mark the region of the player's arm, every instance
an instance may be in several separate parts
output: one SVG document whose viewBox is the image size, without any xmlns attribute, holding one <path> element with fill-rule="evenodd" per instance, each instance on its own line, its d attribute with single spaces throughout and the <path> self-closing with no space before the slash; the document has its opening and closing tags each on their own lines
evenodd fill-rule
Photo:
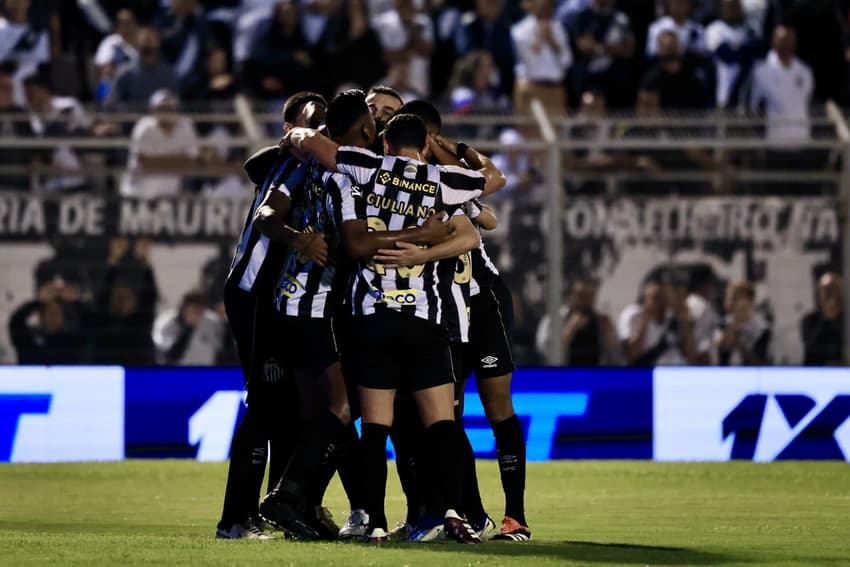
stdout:
<svg viewBox="0 0 850 567">
<path fill-rule="evenodd" d="M 341 228 L 341 237 L 347 253 L 352 259 L 370 259 L 381 249 L 393 248 L 398 243 L 409 243 L 415 247 L 417 243 L 430 244 L 442 242 L 452 234 L 454 224 L 444 222 L 446 212 L 439 212 L 429 217 L 422 226 L 393 231 L 370 231 L 365 220 L 349 220 L 342 223 Z"/>
<path fill-rule="evenodd" d="M 494 230 L 498 225 L 498 219 L 490 207 L 474 199 L 467 204 L 467 213 L 469 217 L 475 225 L 485 230 Z"/>
<path fill-rule="evenodd" d="M 426 248 L 422 248 L 413 244 L 402 242 L 396 244 L 397 249 L 382 249 L 377 252 L 374 259 L 391 268 L 419 265 L 430 261 L 434 261 L 457 257 L 480 246 L 480 235 L 466 215 L 456 215 L 451 218 L 448 224 L 452 226 L 454 230 L 453 236 L 433 246 Z"/>
<path fill-rule="evenodd" d="M 467 164 L 469 168 L 477 171 L 483 175 L 485 179 L 485 185 L 482 195 L 486 195 L 491 194 L 503 188 L 506 183 L 506 178 L 499 168 L 486 156 L 474 149 L 461 142 L 454 141 L 440 136 L 434 136 L 437 143 L 448 151 Z"/>
<path fill-rule="evenodd" d="M 291 147 L 308 154 L 323 166 L 328 169 L 334 171 L 338 171 L 336 158 L 339 145 L 332 140 L 315 129 L 297 127 L 291 130 L 285 135 L 281 141 L 281 147 Z"/>
<path fill-rule="evenodd" d="M 272 241 L 287 244 L 306 257 L 322 266 L 327 262 L 328 249 L 324 234 L 319 232 L 309 233 L 303 233 L 294 229 L 285 223 L 291 209 L 291 199 L 282 191 L 273 189 L 268 191 L 263 201 L 256 211 L 254 222 L 258 230 Z"/>
</svg>

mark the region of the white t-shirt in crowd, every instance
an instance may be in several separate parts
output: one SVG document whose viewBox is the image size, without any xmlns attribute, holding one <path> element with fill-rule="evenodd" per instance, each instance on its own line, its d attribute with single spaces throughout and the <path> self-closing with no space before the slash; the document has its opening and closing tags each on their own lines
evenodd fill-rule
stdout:
<svg viewBox="0 0 850 567">
<path fill-rule="evenodd" d="M 667 346 L 651 364 L 656 365 L 686 365 L 687 361 L 681 352 L 679 335 L 674 329 L 675 325 L 672 311 L 668 311 L 664 320 L 660 323 L 652 319 L 647 328 L 643 345 L 642 353 L 646 353 L 665 339 Z M 642 307 L 636 303 L 625 308 L 620 315 L 617 324 L 617 334 L 621 341 L 627 341 L 637 329 L 641 319 Z"/>
<path fill-rule="evenodd" d="M 373 27 L 384 50 L 396 51 L 407 47 L 411 40 L 408 32 L 396 10 L 391 10 L 378 15 L 373 21 Z M 430 92 L 429 76 L 430 70 L 430 58 L 416 55 L 410 58 L 410 82 L 413 90 L 426 94 Z M 432 22 L 427 15 L 420 13 L 414 17 L 415 24 L 420 31 L 421 38 L 433 45 L 434 39 L 434 32 Z"/>
<path fill-rule="evenodd" d="M 14 63 L 16 67 L 13 76 L 13 97 L 16 104 L 22 106 L 26 104 L 26 99 L 23 89 L 22 81 L 26 77 L 36 72 L 39 66 L 49 62 L 50 57 L 49 40 L 46 32 L 34 28 L 28 23 L 22 24 L 14 23 L 4 18 L 0 18 L 0 63 Z"/>
<path fill-rule="evenodd" d="M 680 47 L 684 51 L 692 51 L 700 53 L 705 53 L 705 43 L 704 30 L 703 26 L 691 20 L 687 20 L 683 25 L 679 26 L 671 16 L 664 16 L 651 24 L 648 31 L 646 46 L 646 52 L 647 56 L 652 57 L 657 54 L 657 47 L 658 37 L 664 32 L 670 30 L 674 31 L 678 35 Z"/>
<path fill-rule="evenodd" d="M 168 134 L 161 128 L 157 118 L 153 116 L 145 116 L 138 121 L 132 130 L 128 166 L 129 172 L 121 186 L 121 194 L 129 197 L 152 198 L 160 196 L 170 196 L 178 194 L 182 185 L 182 179 L 179 175 L 159 174 L 143 174 L 138 172 L 140 155 L 151 156 L 186 156 L 187 160 L 196 158 L 199 153 L 199 141 L 192 121 L 186 117 L 177 117 L 172 131 Z"/>
<path fill-rule="evenodd" d="M 511 27 L 511 34 L 513 39 L 517 60 L 515 72 L 517 79 L 533 82 L 552 82 L 559 83 L 563 81 L 573 61 L 573 57 L 569 45 L 568 35 L 561 23 L 555 20 L 549 20 L 553 40 L 559 48 L 559 53 L 555 52 L 550 45 L 546 44 L 536 53 L 533 47 L 539 35 L 540 23 L 536 17 L 529 15 Z"/>
<path fill-rule="evenodd" d="M 213 311 L 207 308 L 196 328 L 192 331 L 184 352 L 176 364 L 183 366 L 209 366 L 215 364 L 218 353 L 222 347 L 226 329 L 223 320 Z M 157 355 L 161 363 L 166 363 L 165 355 L 174 346 L 181 334 L 181 326 L 178 318 L 179 314 L 178 309 L 169 309 L 158 316 L 154 323 L 152 334 L 153 340 L 157 350 Z"/>
<path fill-rule="evenodd" d="M 812 72 L 807 65 L 795 57 L 787 67 L 783 65 L 775 51 L 771 51 L 766 59 L 754 68 L 750 107 L 754 111 L 764 104 L 767 116 L 767 139 L 774 144 L 787 145 L 810 139 L 809 106 L 814 88 L 814 80 Z"/>
</svg>

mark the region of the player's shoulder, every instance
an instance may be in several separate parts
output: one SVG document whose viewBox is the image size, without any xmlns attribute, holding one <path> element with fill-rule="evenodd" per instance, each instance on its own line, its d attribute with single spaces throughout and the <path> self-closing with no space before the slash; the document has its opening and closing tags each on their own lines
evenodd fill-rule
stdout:
<svg viewBox="0 0 850 567">
<path fill-rule="evenodd" d="M 243 167 L 248 177 L 253 184 L 258 185 L 262 184 L 270 171 L 279 161 L 282 157 L 277 146 L 268 146 L 259 150 L 253 154 L 244 162 Z"/>
</svg>

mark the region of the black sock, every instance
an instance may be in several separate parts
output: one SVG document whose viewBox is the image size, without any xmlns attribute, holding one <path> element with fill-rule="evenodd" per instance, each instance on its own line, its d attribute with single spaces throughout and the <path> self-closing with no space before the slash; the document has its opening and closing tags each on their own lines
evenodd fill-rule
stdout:
<svg viewBox="0 0 850 567">
<path fill-rule="evenodd" d="M 426 493 L 428 488 L 422 481 L 427 477 L 422 469 L 422 459 L 418 458 L 422 448 L 424 431 L 418 414 L 418 410 L 412 400 L 397 399 L 394 412 L 395 417 L 390 436 L 395 451 L 396 461 L 396 467 L 400 483 L 406 498 L 407 510 L 405 522 L 414 526 L 418 524 L 420 516 L 423 512 L 424 502 L 428 500 Z"/>
<path fill-rule="evenodd" d="M 526 446 L 521 424 L 515 413 L 507 419 L 492 426 L 496 442 L 497 454 L 502 484 L 505 497 L 505 515 L 511 517 L 522 525 L 527 525 L 525 516 L 524 501 L 524 494 L 526 479 Z"/>
<path fill-rule="evenodd" d="M 348 426 L 343 434 L 345 448 L 341 455 L 341 459 L 338 465 L 338 470 L 340 479 L 349 501 L 350 510 L 365 509 L 361 472 L 361 461 L 360 440 L 353 424 Z"/>
<path fill-rule="evenodd" d="M 294 452 L 297 443 L 300 437 L 301 425 L 297 421 L 289 431 L 276 433 L 269 440 L 269 453 L 268 457 L 269 469 L 267 492 L 271 492 L 279 483 Z"/>
<path fill-rule="evenodd" d="M 443 515 L 447 509 L 460 510 L 462 506 L 461 499 L 462 471 L 462 465 L 460 461 L 460 442 L 457 427 L 453 420 L 445 420 L 434 423 L 425 430 L 425 450 L 429 468 L 435 472 L 432 478 L 439 486 L 442 502 L 440 508 L 439 516 Z M 436 510 L 429 511 L 429 515 L 435 515 Z M 430 502 L 425 504 L 430 507 Z"/>
<path fill-rule="evenodd" d="M 316 485 L 326 481 L 326 467 L 335 466 L 333 462 L 333 454 L 337 443 L 345 427 L 333 413 L 324 410 L 308 426 L 298 443 L 281 482 L 278 486 L 284 492 L 300 498 L 308 498 L 319 490 Z"/>
<path fill-rule="evenodd" d="M 475 457 L 474 452 L 465 430 L 461 422 L 456 422 L 459 436 L 461 460 L 463 469 L 462 474 L 462 511 L 471 522 L 476 523 L 480 521 L 486 513 L 483 506 L 481 498 L 477 476 Z"/>
<path fill-rule="evenodd" d="M 267 450 L 267 442 L 262 436 L 255 415 L 247 412 L 234 434 L 232 441 L 222 514 L 218 527 L 228 529 L 235 524 L 244 524 L 249 517 L 258 517 L 258 501 L 266 466 Z"/>
<path fill-rule="evenodd" d="M 370 519 L 369 525 L 371 529 L 380 528 L 387 530 L 387 522 L 385 510 L 385 503 L 387 475 L 386 443 L 390 428 L 386 426 L 372 423 L 364 423 L 362 427 L 361 448 L 361 456 L 362 476 L 364 484 L 364 491 L 365 509 Z"/>
</svg>

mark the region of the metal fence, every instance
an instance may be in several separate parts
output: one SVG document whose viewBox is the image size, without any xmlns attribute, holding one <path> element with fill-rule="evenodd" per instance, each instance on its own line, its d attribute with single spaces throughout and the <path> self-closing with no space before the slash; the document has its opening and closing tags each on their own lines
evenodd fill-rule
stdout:
<svg viewBox="0 0 850 567">
<path fill-rule="evenodd" d="M 850 130 L 844 113 L 832 104 L 816 109 L 804 124 L 812 135 L 789 146 L 767 141 L 765 119 L 724 113 L 649 116 L 580 114 L 553 118 L 536 103 L 530 116 L 445 116 L 443 131 L 482 151 L 498 155 L 521 179 L 491 200 L 503 224 L 484 239 L 515 296 L 517 360 L 523 364 L 561 364 L 566 361 L 562 337 L 564 290 L 580 276 L 599 281 L 598 309 L 614 318 L 633 301 L 642 280 L 660 267 L 709 267 L 721 282 L 743 278 L 756 283 L 759 306 L 773 329 L 773 362 L 797 365 L 802 359 L 798 320 L 815 307 L 814 280 L 822 270 L 850 265 L 847 218 L 850 194 Z M 0 237 L 3 241 L 0 263 L 0 319 L 5 321 L 52 273 L 72 273 L 83 297 L 94 300 L 109 252 L 110 239 L 150 240 L 150 257 L 161 293 L 157 311 L 177 306 L 187 288 L 211 287 L 227 262 L 251 196 L 240 170 L 241 161 L 257 148 L 276 143 L 282 117 L 237 97 L 232 106 L 199 112 L 184 110 L 199 130 L 202 142 L 218 149 L 217 157 L 180 169 L 184 190 L 175 195 L 147 201 L 120 196 L 121 179 L 125 174 L 130 131 L 143 112 L 91 113 L 92 122 L 115 125 L 106 135 L 0 136 L 0 180 L 6 180 L 0 198 Z M 79 156 L 78 167 L 57 166 L 49 156 L 64 147 Z M 83 180 L 69 189 L 52 189 L 44 180 L 63 176 Z M 3 362 L 15 362 L 15 354 L 6 332 L 0 338 Z M 2 116 L 8 122 L 33 120 L 29 114 Z M 845 333 L 845 360 L 850 360 L 850 341 Z M 36 162 L 26 158 L 29 153 L 45 156 Z M 541 320 L 549 319 L 545 334 L 541 332 Z"/>
</svg>

